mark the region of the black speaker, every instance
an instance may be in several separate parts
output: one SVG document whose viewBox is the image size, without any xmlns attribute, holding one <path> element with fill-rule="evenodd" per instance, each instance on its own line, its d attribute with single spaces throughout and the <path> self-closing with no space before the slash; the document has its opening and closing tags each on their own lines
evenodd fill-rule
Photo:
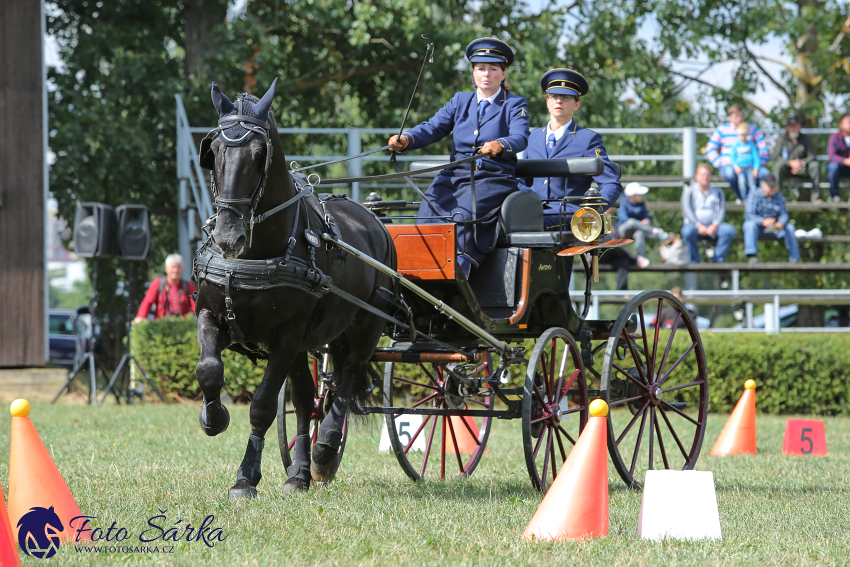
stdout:
<svg viewBox="0 0 850 567">
<path fill-rule="evenodd" d="M 116 254 L 127 260 L 145 260 L 149 252 L 151 241 L 150 212 L 145 205 L 122 205 L 114 209 L 117 217 L 116 246 Z"/>
<path fill-rule="evenodd" d="M 110 257 L 114 252 L 115 213 L 112 207 L 99 203 L 78 203 L 75 216 L 73 237 L 75 252 L 78 256 L 87 258 Z"/>
</svg>

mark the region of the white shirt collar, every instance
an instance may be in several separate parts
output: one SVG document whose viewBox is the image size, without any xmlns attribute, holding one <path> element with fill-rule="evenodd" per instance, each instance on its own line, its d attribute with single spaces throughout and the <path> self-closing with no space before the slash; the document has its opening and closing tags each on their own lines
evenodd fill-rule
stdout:
<svg viewBox="0 0 850 567">
<path fill-rule="evenodd" d="M 476 89 L 477 104 L 480 104 L 481 100 L 486 100 L 492 104 L 501 92 L 502 88 L 500 87 L 496 93 L 491 96 L 486 98 L 482 98 L 482 95 L 480 89 Z"/>
<path fill-rule="evenodd" d="M 559 128 L 553 132 L 551 129 L 550 123 L 547 123 L 547 126 L 545 135 L 545 139 L 548 140 L 550 134 L 554 133 L 556 140 L 560 140 L 560 138 L 564 135 L 566 131 L 573 129 L 574 121 L 572 118 L 571 121 L 565 125 Z"/>
</svg>

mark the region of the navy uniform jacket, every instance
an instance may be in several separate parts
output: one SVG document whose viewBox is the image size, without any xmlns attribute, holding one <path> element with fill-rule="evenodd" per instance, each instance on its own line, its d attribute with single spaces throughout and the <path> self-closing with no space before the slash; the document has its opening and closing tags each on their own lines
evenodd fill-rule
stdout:
<svg viewBox="0 0 850 567">
<path fill-rule="evenodd" d="M 484 158 L 480 168 L 476 169 L 474 161 L 454 169 L 441 171 L 435 178 L 425 195 L 437 206 L 437 213 L 423 200 L 419 212 L 420 217 L 446 216 L 457 222 L 472 220 L 472 197 L 470 187 L 470 172 L 475 171 L 476 217 L 480 218 L 500 206 L 507 196 L 518 189 L 518 182 L 515 176 L 517 154 L 526 149 L 528 138 L 528 113 L 526 99 L 502 89 L 488 107 L 483 118 L 479 124 L 476 92 L 456 93 L 449 102 L 430 119 L 404 133 L 409 138 L 409 144 L 405 151 L 422 148 L 440 140 L 451 133 L 453 141 L 452 162 L 472 155 L 473 149 L 495 139 L 504 146 L 504 151 L 493 159 Z M 457 232 L 458 250 L 477 266 L 492 246 L 497 224 L 495 219 L 477 226 L 475 242 L 466 239 L 467 228 L 459 223 Z M 425 218 L 419 222 L 429 222 Z"/>
<path fill-rule="evenodd" d="M 525 159 L 534 159 L 588 157 L 598 157 L 604 160 L 604 169 L 602 174 L 592 178 L 597 184 L 602 195 L 611 207 L 616 208 L 622 189 L 620 181 L 607 155 L 599 133 L 580 127 L 574 120 L 572 126 L 568 125 L 568 129 L 557 142 L 551 157 L 546 154 L 546 126 L 534 130 L 530 133 L 528 147 L 524 154 Z M 560 199 L 566 196 L 583 196 L 591 185 L 591 177 L 571 177 L 569 178 L 531 178 L 523 180 L 525 184 L 540 195 L 542 199 Z M 560 222 L 557 218 L 560 205 L 557 201 L 543 204 L 547 227 Z M 570 214 L 577 210 L 577 205 L 568 204 L 565 211 Z"/>
</svg>

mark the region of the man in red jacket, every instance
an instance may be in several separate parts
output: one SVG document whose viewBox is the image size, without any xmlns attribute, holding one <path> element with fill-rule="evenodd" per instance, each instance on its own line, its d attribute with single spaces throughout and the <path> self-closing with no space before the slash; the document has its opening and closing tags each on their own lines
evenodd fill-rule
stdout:
<svg viewBox="0 0 850 567">
<path fill-rule="evenodd" d="M 140 306 L 134 323 L 145 320 L 150 312 L 151 306 L 155 305 L 155 319 L 170 316 L 184 316 L 190 313 L 194 313 L 195 305 L 192 295 L 197 289 L 192 282 L 180 279 L 183 269 L 183 258 L 178 254 L 171 254 L 166 258 L 165 265 L 166 278 L 157 278 L 152 281 L 146 294 Z"/>
</svg>

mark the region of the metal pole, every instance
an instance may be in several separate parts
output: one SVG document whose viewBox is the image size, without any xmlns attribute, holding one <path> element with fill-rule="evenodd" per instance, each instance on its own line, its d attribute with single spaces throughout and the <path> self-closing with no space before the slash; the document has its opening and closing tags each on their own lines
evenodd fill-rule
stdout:
<svg viewBox="0 0 850 567">
<path fill-rule="evenodd" d="M 184 127 L 179 112 L 176 119 L 177 142 L 176 151 L 178 184 L 179 188 L 178 199 L 178 251 L 184 260 L 183 279 L 188 280 L 191 276 L 192 255 L 190 229 L 188 225 L 189 219 L 187 219 L 189 206 L 188 185 L 187 179 L 188 175 L 185 153 Z"/>
<path fill-rule="evenodd" d="M 592 305 L 590 313 L 587 319 L 595 320 L 599 320 L 599 308 L 600 300 L 598 295 L 593 295 L 592 300 Z"/>
<path fill-rule="evenodd" d="M 780 300 L 779 295 L 774 295 L 774 324 L 775 332 L 778 333 L 780 332 Z"/>
<path fill-rule="evenodd" d="M 748 301 L 745 305 L 745 328 L 749 329 L 753 328 L 753 303 Z"/>
<path fill-rule="evenodd" d="M 732 270 L 732 291 L 737 292 L 739 291 L 739 281 L 740 271 L 738 270 Z"/>
<path fill-rule="evenodd" d="M 361 132 L 359 128 L 351 128 L 348 132 L 348 156 L 353 156 L 362 152 L 361 147 Z M 358 177 L 362 176 L 362 163 L 360 158 L 348 161 L 349 177 Z M 351 197 L 353 201 L 360 202 L 360 186 L 359 182 L 351 182 Z"/>
<path fill-rule="evenodd" d="M 695 175 L 696 167 L 697 141 L 696 137 L 697 133 L 695 127 L 684 127 L 682 131 L 682 175 L 686 178 L 691 178 Z"/>
</svg>

